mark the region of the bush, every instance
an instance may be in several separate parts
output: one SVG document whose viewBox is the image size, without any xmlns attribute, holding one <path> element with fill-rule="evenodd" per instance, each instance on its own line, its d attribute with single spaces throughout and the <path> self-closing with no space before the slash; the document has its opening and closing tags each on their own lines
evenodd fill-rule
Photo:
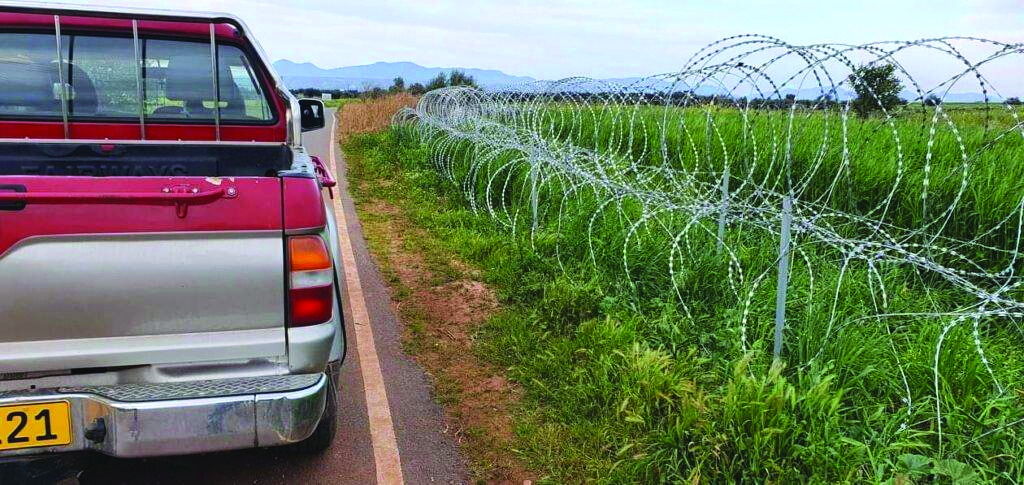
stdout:
<svg viewBox="0 0 1024 485">
<path fill-rule="evenodd" d="M 450 72 L 448 79 L 448 86 L 459 86 L 478 87 L 473 77 L 460 70 L 456 69 Z"/>
<path fill-rule="evenodd" d="M 393 79 L 393 85 L 389 89 L 389 93 L 396 93 L 405 91 L 405 82 L 403 77 L 400 76 Z"/>
<path fill-rule="evenodd" d="M 459 86 L 478 87 L 473 77 L 458 69 L 454 69 L 448 73 L 440 72 L 425 85 L 425 92 L 452 86 Z"/>
<path fill-rule="evenodd" d="M 379 99 L 385 97 L 389 92 L 379 87 L 373 87 L 363 92 L 361 97 L 364 99 Z"/>
<path fill-rule="evenodd" d="M 857 96 L 851 103 L 851 107 L 858 116 L 865 117 L 876 111 L 883 111 L 888 112 L 903 103 L 899 96 L 903 86 L 895 73 L 895 65 L 890 64 L 871 66 L 862 66 L 856 69 L 848 78 Z"/>
<path fill-rule="evenodd" d="M 443 71 L 429 81 L 425 87 L 425 91 L 430 91 L 447 87 L 447 77 Z"/>
</svg>

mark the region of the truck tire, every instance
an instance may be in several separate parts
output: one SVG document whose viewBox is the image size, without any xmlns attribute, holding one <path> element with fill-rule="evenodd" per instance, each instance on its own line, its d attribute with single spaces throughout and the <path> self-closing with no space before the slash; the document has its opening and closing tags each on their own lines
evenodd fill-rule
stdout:
<svg viewBox="0 0 1024 485">
<path fill-rule="evenodd" d="M 319 453 L 329 448 L 335 436 L 337 427 L 338 399 L 337 387 L 333 379 L 328 378 L 328 394 L 325 409 L 315 430 L 309 437 L 290 446 L 295 453 L 309 454 Z"/>
</svg>

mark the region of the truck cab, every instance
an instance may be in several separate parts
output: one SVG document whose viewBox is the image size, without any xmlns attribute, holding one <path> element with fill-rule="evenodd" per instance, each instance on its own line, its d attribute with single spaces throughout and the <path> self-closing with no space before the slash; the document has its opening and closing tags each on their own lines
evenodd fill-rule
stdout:
<svg viewBox="0 0 1024 485">
<path fill-rule="evenodd" d="M 302 132 L 324 128 L 324 105 L 318 100 L 297 100 L 286 88 L 244 23 L 234 16 L 0 3 L 0 458 L 89 450 L 119 457 L 144 457 L 283 445 L 311 452 L 327 448 L 334 436 L 338 369 L 344 356 L 337 231 L 328 189 L 335 184 L 329 168 L 302 147 Z"/>
</svg>

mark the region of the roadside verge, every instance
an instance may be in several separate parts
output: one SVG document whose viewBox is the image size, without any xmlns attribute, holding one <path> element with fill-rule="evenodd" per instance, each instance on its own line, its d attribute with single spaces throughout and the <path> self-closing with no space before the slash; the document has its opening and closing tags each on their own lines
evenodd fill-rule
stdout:
<svg viewBox="0 0 1024 485">
<path fill-rule="evenodd" d="M 343 143 L 349 168 L 350 188 L 369 248 L 391 291 L 392 304 L 405 325 L 403 345 L 407 353 L 423 366 L 433 380 L 435 397 L 444 407 L 451 433 L 471 462 L 473 479 L 490 483 L 523 483 L 535 476 L 526 469 L 513 448 L 515 435 L 512 416 L 521 397 L 521 390 L 507 380 L 501 368 L 481 358 L 478 340 L 481 325 L 505 312 L 494 289 L 484 282 L 483 272 L 462 261 L 442 240 L 421 224 L 416 211 L 426 209 L 421 198 L 410 197 L 412 189 L 401 172 L 385 169 L 376 163 L 381 152 L 373 152 L 373 138 L 386 135 L 360 135 Z"/>
</svg>

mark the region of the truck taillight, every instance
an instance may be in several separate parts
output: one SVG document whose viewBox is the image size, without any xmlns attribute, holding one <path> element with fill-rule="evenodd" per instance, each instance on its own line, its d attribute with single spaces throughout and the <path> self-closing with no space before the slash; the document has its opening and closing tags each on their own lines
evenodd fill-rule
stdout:
<svg viewBox="0 0 1024 485">
<path fill-rule="evenodd" d="M 333 292 L 334 272 L 329 251 L 322 238 L 314 235 L 294 236 L 288 238 L 289 260 L 289 327 L 320 324 L 330 320 L 333 314 L 334 290 Z"/>
</svg>

